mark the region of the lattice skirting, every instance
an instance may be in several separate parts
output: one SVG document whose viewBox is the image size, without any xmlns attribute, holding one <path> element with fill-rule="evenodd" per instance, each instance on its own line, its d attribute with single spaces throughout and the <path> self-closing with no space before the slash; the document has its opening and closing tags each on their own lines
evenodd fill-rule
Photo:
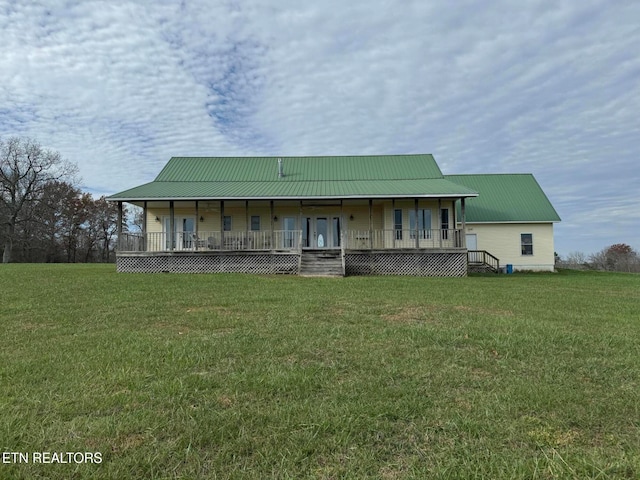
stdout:
<svg viewBox="0 0 640 480">
<path fill-rule="evenodd" d="M 241 253 L 204 253 L 156 254 L 148 255 L 121 253 L 116 256 L 117 272 L 142 273 L 225 273 L 286 274 L 298 274 L 299 262 L 299 254 L 294 253 L 245 252 Z M 465 252 L 393 252 L 387 251 L 345 252 L 345 275 L 395 275 L 456 277 L 467 276 L 467 257 Z"/>
<path fill-rule="evenodd" d="M 460 252 L 378 252 L 374 251 L 363 253 L 345 253 L 345 275 L 399 275 L 422 276 L 451 277 L 462 277 L 467 275 L 467 256 L 466 251 Z"/>
<path fill-rule="evenodd" d="M 165 254 L 143 255 L 118 254 L 116 258 L 117 271 L 131 273 L 160 273 L 164 272 L 177 273 L 243 273 L 266 274 L 297 274 L 299 254 L 254 253 L 208 254 Z"/>
</svg>

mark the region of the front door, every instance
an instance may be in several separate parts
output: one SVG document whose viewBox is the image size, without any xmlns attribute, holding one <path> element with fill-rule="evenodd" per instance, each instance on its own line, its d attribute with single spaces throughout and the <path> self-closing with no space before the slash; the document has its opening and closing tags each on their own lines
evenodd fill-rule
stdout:
<svg viewBox="0 0 640 480">
<path fill-rule="evenodd" d="M 173 248 L 177 250 L 182 250 L 194 248 L 195 225 L 195 217 L 188 217 L 178 216 L 174 217 L 174 228 L 173 235 L 169 235 L 170 229 L 170 217 L 164 217 L 164 231 L 167 232 L 165 236 L 166 249 L 171 251 L 171 239 L 174 243 Z"/>
<path fill-rule="evenodd" d="M 327 217 L 320 217 L 316 219 L 316 248 L 325 248 L 329 247 L 328 230 Z"/>
<path fill-rule="evenodd" d="M 339 217 L 318 216 L 316 217 L 303 217 L 303 246 L 307 248 L 317 249 L 330 248 L 336 248 L 340 246 L 340 221 Z"/>
</svg>

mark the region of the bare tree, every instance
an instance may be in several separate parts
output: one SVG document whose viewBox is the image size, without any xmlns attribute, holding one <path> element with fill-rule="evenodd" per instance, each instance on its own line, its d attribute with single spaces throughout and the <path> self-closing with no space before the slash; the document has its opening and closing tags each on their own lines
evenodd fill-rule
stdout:
<svg viewBox="0 0 640 480">
<path fill-rule="evenodd" d="M 85 241 L 87 248 L 85 261 L 88 261 L 92 254 L 96 252 L 98 256 L 97 260 L 104 262 L 110 261 L 110 256 L 117 230 L 118 209 L 116 204 L 109 202 L 103 196 L 95 200 L 91 199 L 87 204 L 87 209 L 86 222 L 84 226 Z"/>
<path fill-rule="evenodd" d="M 37 245 L 40 255 L 36 256 L 23 256 L 21 261 L 45 261 L 49 262 L 70 261 L 74 253 L 73 249 L 77 242 L 74 237 L 78 231 L 78 224 L 82 222 L 83 215 L 82 208 L 83 194 L 79 189 L 66 182 L 49 182 L 43 189 L 37 201 L 33 202 L 34 208 L 20 225 L 21 228 L 16 228 L 16 243 L 14 243 L 14 250 L 19 242 Z M 20 261 L 17 255 L 14 251 L 14 261 Z M 20 229 L 23 234 L 22 238 L 19 237 Z"/>
<path fill-rule="evenodd" d="M 131 221 L 130 225 L 126 226 L 129 232 L 142 232 L 143 230 L 144 216 L 142 208 L 135 205 L 130 205 L 126 207 L 126 218 L 129 218 Z"/>
<path fill-rule="evenodd" d="M 587 261 L 587 256 L 583 252 L 577 251 L 571 251 L 566 257 L 562 259 L 561 264 L 564 268 L 579 269 L 584 269 L 589 268 Z"/>
<path fill-rule="evenodd" d="M 590 256 L 591 265 L 595 268 L 601 270 L 630 272 L 636 272 L 640 271 L 640 258 L 633 248 L 626 244 L 614 244 Z"/>
<path fill-rule="evenodd" d="M 6 141 L 0 140 L 0 212 L 2 213 L 3 239 L 4 246 L 2 263 L 9 263 L 12 258 L 12 252 L 16 229 L 16 225 L 28 218 L 24 215 L 29 210 L 30 204 L 39 198 L 47 184 L 57 181 L 72 180 L 77 170 L 76 166 L 61 159 L 60 153 L 42 148 L 38 142 L 30 138 L 10 137 Z"/>
</svg>

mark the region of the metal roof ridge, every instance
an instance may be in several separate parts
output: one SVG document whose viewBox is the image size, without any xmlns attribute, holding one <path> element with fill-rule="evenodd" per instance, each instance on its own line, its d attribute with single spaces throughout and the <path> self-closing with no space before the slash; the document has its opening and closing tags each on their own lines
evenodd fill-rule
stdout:
<svg viewBox="0 0 640 480">
<path fill-rule="evenodd" d="M 285 155 L 265 156 L 262 155 L 258 156 L 241 155 L 237 156 L 172 156 L 171 159 L 178 158 L 203 159 L 211 159 L 215 158 L 222 159 L 233 159 L 237 158 L 250 159 L 267 158 L 271 159 L 284 158 L 324 158 L 349 157 L 353 158 L 376 157 L 388 157 L 411 156 L 434 156 L 430 153 L 415 153 L 411 154 L 366 154 L 344 155 L 295 155 L 289 156 Z"/>
<path fill-rule="evenodd" d="M 262 179 L 256 180 L 156 180 L 147 183 L 285 183 L 302 182 L 306 183 L 317 182 L 360 182 L 383 181 L 402 181 L 425 180 L 448 180 L 443 177 L 414 177 L 412 178 L 378 178 L 356 179 L 315 179 L 283 180 L 279 178 L 263 180 Z"/>
</svg>

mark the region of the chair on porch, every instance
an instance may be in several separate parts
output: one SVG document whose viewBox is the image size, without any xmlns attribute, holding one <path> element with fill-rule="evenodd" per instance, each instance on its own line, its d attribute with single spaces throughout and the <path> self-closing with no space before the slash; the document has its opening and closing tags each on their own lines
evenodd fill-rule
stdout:
<svg viewBox="0 0 640 480">
<path fill-rule="evenodd" d="M 213 250 L 218 250 L 220 249 L 220 245 L 218 240 L 214 237 L 210 235 L 207 239 L 207 248 Z"/>
</svg>

